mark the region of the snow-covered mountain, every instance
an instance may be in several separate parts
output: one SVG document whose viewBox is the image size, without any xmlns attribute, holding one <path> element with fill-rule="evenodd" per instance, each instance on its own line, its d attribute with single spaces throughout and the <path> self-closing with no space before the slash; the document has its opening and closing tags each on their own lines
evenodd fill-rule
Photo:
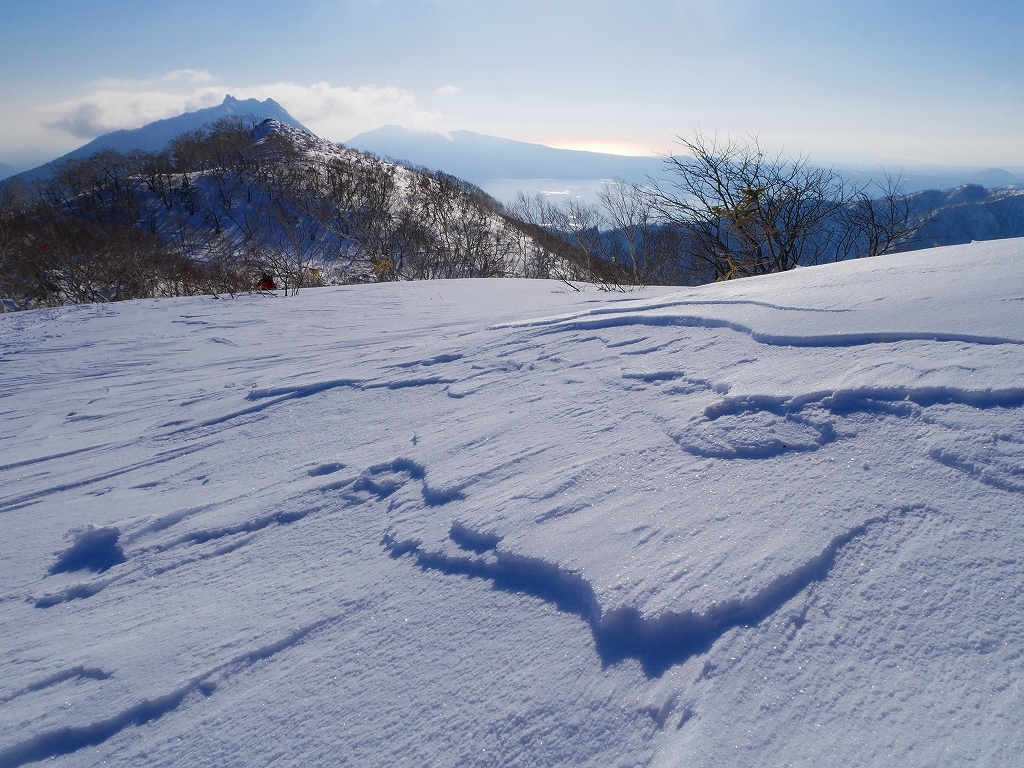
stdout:
<svg viewBox="0 0 1024 768">
<path fill-rule="evenodd" d="M 205 127 L 225 117 L 234 116 L 245 118 L 252 117 L 258 122 L 271 119 L 309 132 L 272 98 L 261 101 L 255 99 L 239 100 L 227 94 L 220 105 L 182 114 L 176 117 L 156 121 L 136 129 L 114 131 L 100 136 L 72 152 L 34 169 L 16 175 L 26 181 L 50 178 L 55 165 L 70 159 L 85 159 L 104 150 L 113 150 L 125 154 L 135 150 L 150 152 L 161 152 L 177 135 Z"/>
<path fill-rule="evenodd" d="M 1007 189 L 991 190 L 979 185 L 965 185 L 951 190 L 920 192 L 911 197 L 912 204 L 925 217 L 926 222 L 915 238 L 915 247 L 926 247 L 969 243 L 975 240 L 989 240 L 1024 236 L 1024 190 Z"/>
<path fill-rule="evenodd" d="M 555 180 L 573 189 L 588 188 L 572 182 L 595 182 L 589 186 L 596 188 L 601 179 L 622 178 L 632 183 L 645 184 L 651 178 L 664 178 L 666 171 L 662 157 L 633 157 L 560 149 L 465 131 L 453 131 L 448 134 L 411 130 L 393 124 L 355 136 L 346 142 L 346 146 L 444 171 L 474 182 L 500 198 L 510 196 L 498 194 L 499 190 L 513 190 L 518 180 L 525 189 L 532 189 L 530 181 Z M 1001 188 L 1024 183 L 1024 177 L 999 168 L 909 166 L 889 169 L 890 173 L 902 176 L 904 190 L 909 193 L 935 189 L 944 190 L 968 184 L 979 184 L 989 188 Z M 837 170 L 852 183 L 866 185 L 884 181 L 883 169 L 873 166 L 838 166 Z"/>
<path fill-rule="evenodd" d="M 569 291 L 556 282 L 504 280 L 410 282 L 307 290 L 290 299 L 251 295 L 85 305 L 0 315 L 0 654 L 0 766 L 184 765 L 903 766 L 1015 765 L 1024 747 L 1024 525 L 1024 240 L 1009 240 L 893 255 L 687 289 L 621 295 Z"/>
<path fill-rule="evenodd" d="M 660 157 L 635 157 L 583 151 L 559 149 L 466 131 L 453 131 L 446 135 L 435 132 L 409 130 L 397 125 L 390 125 L 360 134 L 345 142 L 346 146 L 445 172 L 473 182 L 495 179 L 558 179 L 581 180 L 621 178 L 633 183 L 643 183 L 651 176 L 659 176 L 665 163 Z"/>
<path fill-rule="evenodd" d="M 888 168 L 890 175 L 900 175 L 903 190 L 910 194 L 931 190 L 947 190 L 966 185 L 980 185 L 990 189 L 1002 189 L 1024 184 L 1024 176 L 998 168 L 951 167 L 905 166 Z M 853 183 L 860 185 L 885 185 L 884 169 L 877 167 L 865 168 L 861 166 L 837 166 L 836 170 Z"/>
</svg>

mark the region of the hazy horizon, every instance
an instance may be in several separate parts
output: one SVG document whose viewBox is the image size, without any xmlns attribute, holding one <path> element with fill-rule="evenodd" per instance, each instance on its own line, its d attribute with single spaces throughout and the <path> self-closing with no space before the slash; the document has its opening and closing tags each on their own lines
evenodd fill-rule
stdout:
<svg viewBox="0 0 1024 768">
<path fill-rule="evenodd" d="M 442 132 L 460 129 L 555 147 L 635 155 L 668 152 L 675 137 L 695 129 L 757 135 L 771 150 L 812 156 L 822 163 L 1024 168 L 1024 144 L 1019 138 L 1024 109 L 1024 60 L 1017 51 L 1024 7 L 989 2 L 967 8 L 955 3 L 913 0 L 894 6 L 877 0 L 826 6 L 805 0 L 758 3 L 753 0 L 643 0 L 627 5 L 563 0 L 481 4 L 462 0 L 298 0 L 287 7 L 265 0 L 200 4 L 191 0 L 169 0 L 156 12 L 140 13 L 136 5 L 120 0 L 85 6 L 70 0 L 8 0 L 0 36 L 0 162 L 23 168 L 55 158 L 104 133 L 218 104 L 227 92 L 238 98 L 273 98 L 319 135 L 337 142 L 389 123 Z"/>
</svg>

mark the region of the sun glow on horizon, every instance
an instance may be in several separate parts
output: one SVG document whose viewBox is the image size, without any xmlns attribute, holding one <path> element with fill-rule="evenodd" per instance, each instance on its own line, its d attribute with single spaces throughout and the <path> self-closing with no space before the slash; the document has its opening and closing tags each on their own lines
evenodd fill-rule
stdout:
<svg viewBox="0 0 1024 768">
<path fill-rule="evenodd" d="M 562 138 L 558 139 L 542 140 L 538 142 L 553 148 L 559 149 L 594 152 L 625 156 L 635 156 L 648 157 L 664 152 L 666 148 L 657 146 L 651 143 L 621 140 L 608 140 L 569 139 Z"/>
</svg>

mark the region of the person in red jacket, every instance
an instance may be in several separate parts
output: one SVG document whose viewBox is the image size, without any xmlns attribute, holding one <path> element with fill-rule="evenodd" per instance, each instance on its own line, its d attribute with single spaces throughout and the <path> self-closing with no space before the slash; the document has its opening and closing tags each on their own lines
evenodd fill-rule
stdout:
<svg viewBox="0 0 1024 768">
<path fill-rule="evenodd" d="M 276 284 L 272 277 L 268 273 L 263 273 L 257 283 L 257 289 L 264 291 L 271 291 L 276 289 Z"/>
</svg>

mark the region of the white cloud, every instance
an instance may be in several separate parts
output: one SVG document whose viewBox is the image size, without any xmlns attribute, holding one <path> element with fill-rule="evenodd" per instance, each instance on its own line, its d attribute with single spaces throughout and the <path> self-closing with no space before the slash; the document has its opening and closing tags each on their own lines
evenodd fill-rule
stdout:
<svg viewBox="0 0 1024 768">
<path fill-rule="evenodd" d="M 214 79 L 214 76 L 209 72 L 205 70 L 185 69 L 170 72 L 164 75 L 163 79 L 168 81 L 185 80 L 192 82 L 208 82 Z"/>
<path fill-rule="evenodd" d="M 320 135 L 333 140 L 345 140 L 360 132 L 389 123 L 398 123 L 411 128 L 430 128 L 436 125 L 441 116 L 420 109 L 412 92 L 388 85 L 337 86 L 324 82 L 308 85 L 286 82 L 249 86 L 214 84 L 214 76 L 203 70 L 184 69 L 170 72 L 155 80 L 104 80 L 93 83 L 89 92 L 82 97 L 41 108 L 45 127 L 59 130 L 78 138 L 89 139 L 112 130 L 136 128 L 156 120 L 219 104 L 227 93 L 239 98 L 274 99 L 301 122 Z"/>
<path fill-rule="evenodd" d="M 217 104 L 223 99 L 223 92 L 202 90 L 187 94 L 153 90 L 122 90 L 110 88 L 97 89 L 85 97 L 43 108 L 47 127 L 56 128 L 79 138 L 90 139 L 107 132 L 120 129 L 140 127 L 146 123 Z"/>
<path fill-rule="evenodd" d="M 419 109 L 414 93 L 392 86 L 365 85 L 356 87 L 336 86 L 323 82 L 307 86 L 286 82 L 233 89 L 230 93 L 239 98 L 272 98 L 279 103 L 297 119 L 319 135 L 332 140 L 345 140 L 360 132 L 379 127 L 384 124 L 397 123 L 410 128 L 432 128 L 442 119 L 440 115 Z"/>
<path fill-rule="evenodd" d="M 454 95 L 462 92 L 463 90 L 461 87 L 453 85 L 446 85 L 436 89 L 434 94 L 442 97 Z"/>
</svg>

